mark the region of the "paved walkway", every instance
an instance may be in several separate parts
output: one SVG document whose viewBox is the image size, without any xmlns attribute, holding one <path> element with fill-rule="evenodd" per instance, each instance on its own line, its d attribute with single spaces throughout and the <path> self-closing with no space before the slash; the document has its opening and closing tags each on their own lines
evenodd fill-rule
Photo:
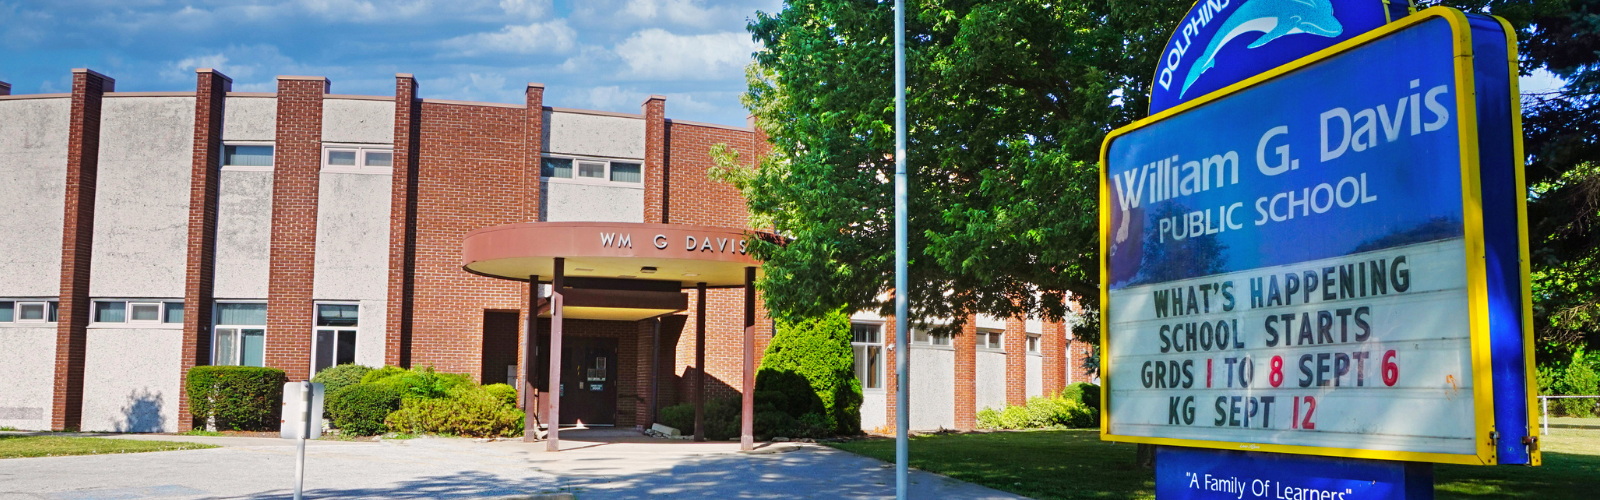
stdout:
<svg viewBox="0 0 1600 500">
<path fill-rule="evenodd" d="M 894 478 L 892 465 L 818 445 L 769 444 L 766 454 L 740 454 L 735 443 L 698 443 L 612 436 L 593 440 L 571 439 L 565 431 L 562 453 L 545 453 L 544 443 L 496 442 L 432 438 L 372 443 L 312 441 L 307 448 L 306 498 L 467 499 L 565 491 L 574 493 L 580 500 L 664 498 L 894 498 Z M 0 460 L 0 499 L 52 499 L 231 498 L 274 499 L 291 497 L 295 447 L 292 440 L 141 435 L 116 437 L 203 442 L 225 446 L 215 449 L 132 454 Z M 912 471 L 912 498 L 1013 499 L 1018 496 L 924 472 Z"/>
</svg>

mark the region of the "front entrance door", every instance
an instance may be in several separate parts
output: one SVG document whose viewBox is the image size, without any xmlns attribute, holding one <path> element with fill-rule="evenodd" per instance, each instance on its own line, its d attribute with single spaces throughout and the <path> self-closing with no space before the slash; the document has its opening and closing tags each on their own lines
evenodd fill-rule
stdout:
<svg viewBox="0 0 1600 500">
<path fill-rule="evenodd" d="M 617 391 L 616 385 L 618 364 L 616 355 L 618 342 L 616 338 L 563 337 L 562 388 L 560 419 L 562 425 L 572 425 L 581 422 L 586 425 L 614 425 L 616 421 Z"/>
</svg>

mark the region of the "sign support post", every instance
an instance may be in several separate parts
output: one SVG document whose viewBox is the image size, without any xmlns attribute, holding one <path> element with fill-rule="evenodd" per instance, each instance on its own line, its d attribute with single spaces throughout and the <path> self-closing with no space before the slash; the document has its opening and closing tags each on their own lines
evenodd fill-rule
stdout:
<svg viewBox="0 0 1600 500">
<path fill-rule="evenodd" d="M 320 437 L 324 384 L 303 381 L 285 383 L 283 389 L 282 417 L 280 421 L 280 434 L 282 438 L 296 440 L 296 456 L 293 495 L 293 500 L 302 500 L 305 463 L 306 440 Z"/>
<path fill-rule="evenodd" d="M 895 46 L 894 50 L 895 82 L 895 216 L 895 320 L 896 329 L 895 353 L 897 364 L 896 418 L 896 500 L 908 499 L 909 423 L 909 350 L 908 346 L 909 296 L 907 263 L 908 259 L 908 176 L 906 165 L 906 112 L 904 0 L 895 0 Z"/>
</svg>

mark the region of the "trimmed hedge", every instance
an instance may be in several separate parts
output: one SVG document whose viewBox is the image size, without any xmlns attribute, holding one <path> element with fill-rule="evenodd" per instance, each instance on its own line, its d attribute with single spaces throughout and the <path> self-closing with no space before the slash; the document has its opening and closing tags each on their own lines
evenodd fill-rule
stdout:
<svg viewBox="0 0 1600 500">
<path fill-rule="evenodd" d="M 778 321 L 775 335 L 764 353 L 756 379 L 757 415 L 764 411 L 782 411 L 797 422 L 809 419 L 814 423 L 820 418 L 825 421 L 824 434 L 854 434 L 860 432 L 860 407 L 863 399 L 859 381 L 855 376 L 849 316 L 840 310 L 818 318 L 796 322 Z M 814 433 L 810 425 L 787 429 L 758 427 L 757 434 L 796 436 Z M 767 422 L 777 424 L 779 419 L 767 418 Z"/>
<path fill-rule="evenodd" d="M 360 381 L 360 383 L 377 383 L 392 377 L 401 375 L 410 371 L 408 369 L 390 365 L 386 365 L 381 368 L 367 372 Z"/>
<path fill-rule="evenodd" d="M 1008 406 L 1002 409 L 986 408 L 980 411 L 977 417 L 979 427 L 987 429 L 1019 429 L 1042 428 L 1087 428 L 1097 424 L 1097 413 L 1075 400 L 1062 395 L 1053 396 L 1028 398 L 1025 406 Z"/>
<path fill-rule="evenodd" d="M 240 430 L 271 430 L 277 426 L 282 404 L 282 389 L 287 380 L 285 372 L 273 368 L 238 366 L 198 366 L 190 369 L 186 379 L 186 389 L 191 415 L 199 421 L 214 423 L 217 429 Z"/>
<path fill-rule="evenodd" d="M 1061 391 L 1060 397 L 1075 401 L 1087 408 L 1098 412 L 1100 405 L 1100 396 L 1101 386 L 1093 384 L 1081 382 L 1069 385 Z"/>
<path fill-rule="evenodd" d="M 490 389 L 486 386 L 458 388 L 448 397 L 438 399 L 408 398 L 403 401 L 398 410 L 388 414 L 384 422 L 388 429 L 395 432 L 444 434 L 468 437 L 507 437 L 521 435 L 524 429 L 524 412 L 516 409 L 504 396 L 502 391 Z M 508 387 L 504 384 L 491 384 Z"/>
<path fill-rule="evenodd" d="M 326 410 L 332 421 L 332 425 L 343 433 L 354 435 L 373 435 L 383 432 L 385 428 L 385 419 L 400 406 L 402 395 L 396 388 L 383 384 L 355 384 L 330 393 L 326 397 Z"/>
<path fill-rule="evenodd" d="M 453 391 L 463 388 L 477 387 L 475 383 L 469 375 L 438 372 L 430 366 L 409 370 L 387 367 L 371 372 L 362 381 L 367 382 L 387 385 L 396 389 L 406 398 L 437 399 L 450 397 Z M 379 373 L 383 375 L 371 377 Z"/>
<path fill-rule="evenodd" d="M 742 402 L 738 398 L 714 398 L 706 400 L 704 420 L 706 439 L 716 441 L 725 440 L 739 436 L 741 423 L 740 416 Z M 694 408 L 692 402 L 659 408 L 657 419 L 659 423 L 678 429 L 683 435 L 692 435 L 694 431 Z"/>
<path fill-rule="evenodd" d="M 361 383 L 363 377 L 373 369 L 364 365 L 352 364 L 342 364 L 329 367 L 324 369 L 313 377 L 311 382 L 323 384 L 325 394 L 331 394 L 346 387 Z"/>
</svg>

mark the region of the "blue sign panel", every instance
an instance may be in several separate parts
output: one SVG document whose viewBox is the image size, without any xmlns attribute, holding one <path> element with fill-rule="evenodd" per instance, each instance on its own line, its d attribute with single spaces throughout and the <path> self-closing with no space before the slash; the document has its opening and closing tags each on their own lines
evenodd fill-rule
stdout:
<svg viewBox="0 0 1600 500">
<path fill-rule="evenodd" d="M 1439 7 L 1369 32 L 1289 66 L 1275 68 L 1225 93 L 1212 94 L 1111 133 L 1102 151 L 1102 309 L 1103 438 L 1119 441 L 1345 457 L 1476 464 L 1539 462 L 1536 443 L 1529 439 L 1530 360 L 1520 142 L 1514 99 L 1514 43 L 1502 22 Z"/>
<path fill-rule="evenodd" d="M 1163 500 L 1191 499 L 1198 500 L 1283 499 L 1372 500 L 1420 500 L 1432 498 L 1432 465 L 1424 463 L 1342 459 L 1173 447 L 1162 446 L 1156 450 L 1156 497 Z"/>
<path fill-rule="evenodd" d="M 1407 14 L 1409 7 L 1407 0 L 1382 0 L 1198 0 L 1169 40 L 1156 73 L 1149 111 L 1154 114 L 1354 37 Z"/>
</svg>

